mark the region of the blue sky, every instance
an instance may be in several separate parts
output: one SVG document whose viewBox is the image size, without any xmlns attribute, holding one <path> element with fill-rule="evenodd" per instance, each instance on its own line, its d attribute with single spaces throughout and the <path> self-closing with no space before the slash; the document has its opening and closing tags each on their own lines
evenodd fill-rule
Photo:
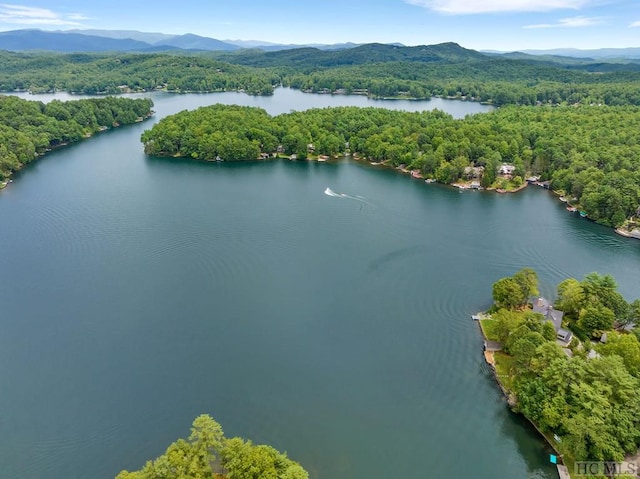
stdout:
<svg viewBox="0 0 640 479">
<path fill-rule="evenodd" d="M 298 0 L 184 0 L 173 2 L 138 0 L 121 1 L 47 0 L 22 3 L 0 3 L 0 31 L 37 27 L 45 30 L 90 29 L 133 30 L 174 34 L 193 33 L 220 39 L 261 40 L 279 43 L 401 42 L 407 45 L 431 44 L 454 40 L 466 48 L 511 51 L 520 49 L 631 47 L 640 47 L 640 0 L 326 0 L 321 2 Z"/>
</svg>

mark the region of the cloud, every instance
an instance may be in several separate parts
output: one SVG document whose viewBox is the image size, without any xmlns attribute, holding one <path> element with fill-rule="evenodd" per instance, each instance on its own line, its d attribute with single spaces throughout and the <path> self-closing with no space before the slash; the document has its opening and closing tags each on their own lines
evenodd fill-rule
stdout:
<svg viewBox="0 0 640 479">
<path fill-rule="evenodd" d="M 580 9 L 593 1 L 591 0 L 405 0 L 406 3 L 413 5 L 422 7 L 442 13 L 451 14 L 476 14 L 506 12 L 535 12 L 548 11 L 562 9 Z"/>
<path fill-rule="evenodd" d="M 596 17 L 590 17 L 578 16 L 558 20 L 556 23 L 551 23 L 527 25 L 522 28 L 529 29 L 559 28 L 577 28 L 588 27 L 603 23 L 603 19 Z"/>
<path fill-rule="evenodd" d="M 77 13 L 65 14 L 60 14 L 48 9 L 10 4 L 0 4 L 0 23 L 27 25 L 39 25 L 44 26 L 48 25 L 59 26 L 79 26 L 83 25 L 79 21 L 88 19 L 84 15 Z"/>
<path fill-rule="evenodd" d="M 628 26 L 632 28 L 639 27 L 640 27 L 640 21 L 635 21 L 633 22 Z"/>
</svg>

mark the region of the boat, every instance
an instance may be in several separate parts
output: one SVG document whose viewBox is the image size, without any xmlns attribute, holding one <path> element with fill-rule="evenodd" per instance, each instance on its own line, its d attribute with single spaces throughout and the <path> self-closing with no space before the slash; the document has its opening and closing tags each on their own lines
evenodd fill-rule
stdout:
<svg viewBox="0 0 640 479">
<path fill-rule="evenodd" d="M 579 211 L 580 216 L 584 218 L 587 217 L 587 213 L 584 211 Z"/>
<path fill-rule="evenodd" d="M 566 207 L 566 210 L 570 212 L 576 212 L 579 210 L 575 207 L 570 205 Z"/>
<path fill-rule="evenodd" d="M 432 178 L 427 178 L 426 180 L 425 178 L 425 183 L 429 184 L 437 182 L 436 181 L 436 179 Z"/>
<path fill-rule="evenodd" d="M 567 202 L 568 200 L 568 199 L 562 196 L 560 196 L 559 199 L 561 202 Z"/>
</svg>

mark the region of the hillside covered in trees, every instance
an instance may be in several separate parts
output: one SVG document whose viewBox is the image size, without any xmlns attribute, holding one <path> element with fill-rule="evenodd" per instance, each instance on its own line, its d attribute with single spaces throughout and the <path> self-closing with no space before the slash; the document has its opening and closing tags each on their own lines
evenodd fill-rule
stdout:
<svg viewBox="0 0 640 479">
<path fill-rule="evenodd" d="M 321 50 L 309 47 L 269 52 L 258 50 L 241 50 L 237 52 L 167 53 L 76 53 L 72 54 L 0 52 L 3 68 L 0 72 L 0 91 L 27 90 L 38 92 L 61 90 L 88 94 L 161 89 L 178 92 L 246 91 L 251 94 L 270 95 L 276 86 L 281 85 L 312 92 L 360 93 L 373 97 L 427 98 L 434 96 L 461 98 L 499 105 L 573 104 L 640 105 L 640 92 L 637 87 L 640 77 L 637 63 L 578 62 L 572 59 L 524 56 L 504 56 L 488 55 L 461 47 L 453 42 L 436 45 L 407 47 L 395 45 L 369 44 L 341 50 Z"/>
<path fill-rule="evenodd" d="M 471 116 L 459 121 L 439 111 L 415 113 L 373 108 L 344 107 L 308 110 L 271 117 L 264 110 L 248 107 L 215 105 L 166 117 L 142 135 L 147 154 L 188 157 L 196 159 L 255 160 L 262 153 L 273 153 L 281 146 L 284 153 L 303 159 L 310 153 L 308 145 L 313 145 L 313 153 L 320 155 L 339 155 L 346 151 L 374 161 L 384 161 L 393 166 L 403 165 L 448 184 L 467 178 L 475 167 L 483 166 L 484 172 L 480 181 L 484 187 L 499 184 L 498 169 L 504 161 L 515 166 L 514 180 L 522 182 L 526 175 L 533 174 L 551 180 L 553 189 L 561 189 L 594 220 L 607 226 L 617 226 L 637 213 L 640 202 L 640 107 L 573 106 L 555 107 L 504 107 L 490 113 Z"/>
<path fill-rule="evenodd" d="M 0 72 L 0 91 L 28 90 L 37 93 L 64 90 L 72 93 L 93 94 L 116 94 L 132 91 L 147 91 L 159 89 L 182 92 L 209 92 L 233 90 L 241 90 L 251 94 L 272 94 L 274 84 L 279 82 L 278 76 L 268 71 L 230 64 L 197 56 L 171 55 L 167 54 L 89 53 L 58 54 L 50 53 L 20 53 L 0 51 L 0 60 L 3 66 Z"/>
<path fill-rule="evenodd" d="M 16 97 L 0 95 L 0 185 L 14 172 L 51 148 L 64 144 L 78 141 L 99 131 L 116 126 L 135 123 L 151 115 L 153 103 L 150 99 L 133 99 L 110 97 L 63 102 L 55 100 L 47 104 L 41 102 L 24 100 Z"/>
<path fill-rule="evenodd" d="M 553 62 L 546 58 L 538 59 L 534 56 L 514 57 L 488 55 L 463 48 L 453 42 L 436 45 L 407 47 L 392 45 L 368 44 L 345 50 L 323 51 L 310 48 L 274 52 L 244 51 L 229 53 L 217 53 L 216 57 L 227 62 L 256 67 L 277 69 L 284 85 L 310 92 L 332 92 L 337 91 L 365 93 L 373 97 L 396 97 L 424 98 L 435 96 L 463 98 L 491 103 L 495 105 L 518 104 L 523 105 L 571 103 L 601 103 L 611 105 L 640 105 L 640 94 L 635 86 L 640 77 L 637 63 L 615 64 L 578 62 L 574 59 L 555 57 Z"/>
</svg>

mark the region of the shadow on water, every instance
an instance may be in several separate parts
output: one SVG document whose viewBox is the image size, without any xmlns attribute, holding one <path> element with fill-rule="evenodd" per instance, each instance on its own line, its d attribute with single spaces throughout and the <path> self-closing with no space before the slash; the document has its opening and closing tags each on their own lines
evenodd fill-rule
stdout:
<svg viewBox="0 0 640 479">
<path fill-rule="evenodd" d="M 503 416 L 503 420 L 501 424 L 501 432 L 507 437 L 512 438 L 517 447 L 519 452 L 527 467 L 527 477 L 533 479 L 558 479 L 556 467 L 549 463 L 549 455 L 554 453 L 553 449 L 546 442 L 527 419 L 520 415 L 507 410 Z"/>
<path fill-rule="evenodd" d="M 554 453 L 553 449 L 528 420 L 523 415 L 513 412 L 509 407 L 497 383 L 492 368 L 483 361 L 479 373 L 484 379 L 485 384 L 496 391 L 496 399 L 499 403 L 494 412 L 494 422 L 499 425 L 501 436 L 516 445 L 521 459 L 518 463 L 526 466 L 526 476 L 520 476 L 529 479 L 558 479 L 557 468 L 549 462 L 549 455 Z M 512 461 L 516 457 L 510 457 L 503 460 Z"/>
</svg>

